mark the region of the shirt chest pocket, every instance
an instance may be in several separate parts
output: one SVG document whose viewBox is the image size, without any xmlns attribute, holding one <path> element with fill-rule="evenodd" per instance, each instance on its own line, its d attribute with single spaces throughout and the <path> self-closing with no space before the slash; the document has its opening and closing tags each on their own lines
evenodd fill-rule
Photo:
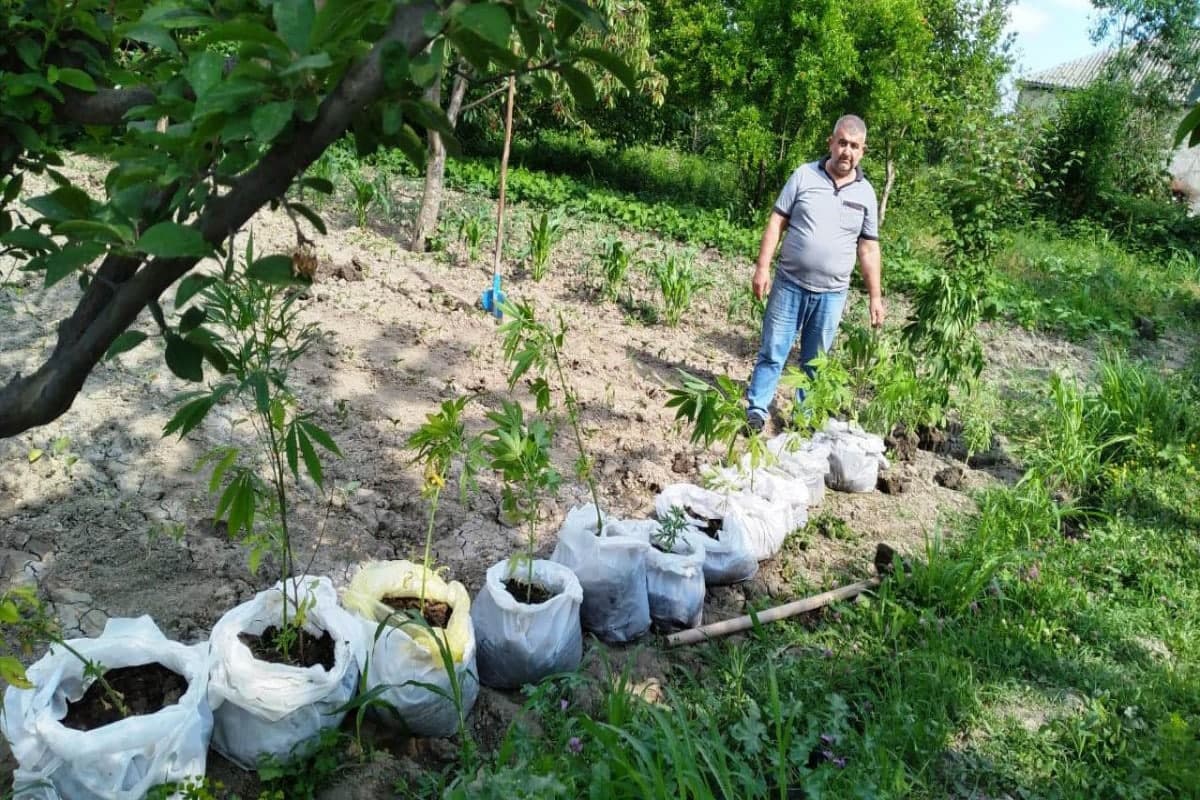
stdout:
<svg viewBox="0 0 1200 800">
<path fill-rule="evenodd" d="M 839 211 L 839 219 L 840 227 L 844 230 L 858 234 L 862 230 L 865 219 L 866 209 L 862 204 L 850 201 L 843 201 Z"/>
</svg>

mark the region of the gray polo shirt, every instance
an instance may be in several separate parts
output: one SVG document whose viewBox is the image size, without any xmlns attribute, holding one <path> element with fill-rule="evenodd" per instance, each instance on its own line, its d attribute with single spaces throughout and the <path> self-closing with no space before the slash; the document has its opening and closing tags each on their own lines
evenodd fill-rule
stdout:
<svg viewBox="0 0 1200 800">
<path fill-rule="evenodd" d="M 775 204 L 774 211 L 789 219 L 777 265 L 777 274 L 810 291 L 821 292 L 840 291 L 847 288 L 856 259 L 857 245 L 860 239 L 878 240 L 878 206 L 874 189 L 858 167 L 854 180 L 838 189 L 824 167 L 827 158 L 798 167 L 786 183 Z"/>
</svg>

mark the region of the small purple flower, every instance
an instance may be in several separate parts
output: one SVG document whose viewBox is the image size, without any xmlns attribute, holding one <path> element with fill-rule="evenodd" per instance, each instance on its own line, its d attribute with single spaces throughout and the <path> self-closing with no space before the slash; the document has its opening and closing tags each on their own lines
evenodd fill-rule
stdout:
<svg viewBox="0 0 1200 800">
<path fill-rule="evenodd" d="M 972 601 L 969 607 L 973 615 L 979 615 L 980 609 L 978 602 Z"/>
<path fill-rule="evenodd" d="M 835 757 L 833 752 L 828 749 L 822 749 L 821 754 L 825 760 L 829 761 L 833 761 Z"/>
<path fill-rule="evenodd" d="M 568 741 L 568 748 L 572 753 L 577 754 L 581 753 L 583 748 L 582 740 L 577 736 L 573 736 Z"/>
<path fill-rule="evenodd" d="M 827 659 L 833 657 L 834 653 L 830 648 L 826 647 L 822 649 L 822 657 Z"/>
<path fill-rule="evenodd" d="M 826 733 L 822 733 L 820 736 L 820 740 L 824 745 L 829 746 L 836 744 L 836 736 L 832 734 Z"/>
<path fill-rule="evenodd" d="M 832 763 L 839 768 L 844 769 L 846 765 L 847 761 L 846 757 L 837 757 L 832 759 Z"/>
<path fill-rule="evenodd" d="M 567 699 L 564 698 L 560 700 L 560 711 L 564 712 L 568 709 L 570 704 Z"/>
</svg>

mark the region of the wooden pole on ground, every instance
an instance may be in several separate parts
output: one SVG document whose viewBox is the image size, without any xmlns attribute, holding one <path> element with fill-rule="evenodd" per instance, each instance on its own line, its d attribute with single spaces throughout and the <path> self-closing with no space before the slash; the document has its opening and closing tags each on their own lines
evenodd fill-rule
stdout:
<svg viewBox="0 0 1200 800">
<path fill-rule="evenodd" d="M 754 615 L 746 615 L 678 632 L 668 636 L 666 642 L 669 647 L 696 643 L 751 629 L 755 619 L 762 624 L 788 618 L 817 609 L 838 601 L 850 599 L 881 584 L 882 579 L 878 576 L 758 612 Z M 880 575 L 890 574 L 895 553 L 890 546 L 881 542 L 877 547 L 874 564 Z"/>
</svg>

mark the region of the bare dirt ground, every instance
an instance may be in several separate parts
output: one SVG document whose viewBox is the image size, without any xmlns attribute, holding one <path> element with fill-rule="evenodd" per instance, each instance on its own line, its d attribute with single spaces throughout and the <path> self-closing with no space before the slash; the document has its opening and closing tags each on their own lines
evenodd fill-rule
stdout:
<svg viewBox="0 0 1200 800">
<path fill-rule="evenodd" d="M 219 405 L 202 427 L 183 441 L 161 438 L 176 394 L 191 388 L 168 371 L 149 316 L 137 325 L 153 337 L 137 349 L 97 368 L 69 412 L 57 421 L 0 443 L 0 578 L 5 586 L 35 581 L 70 635 L 95 635 L 108 617 L 150 614 L 168 635 L 187 642 L 204 638 L 221 613 L 278 579 L 278 566 L 268 561 L 255 575 L 247 569 L 246 551 L 210 521 L 216 501 L 196 461 L 212 446 L 246 439 L 238 405 Z M 307 482 L 295 492 L 301 558 L 342 586 L 365 559 L 420 558 L 426 520 L 418 473 L 403 441 L 442 400 L 474 392 L 467 423 L 479 432 L 485 415 L 509 395 L 495 320 L 478 308 L 479 292 L 490 284 L 489 257 L 468 265 L 457 243 L 448 255 L 407 253 L 403 227 L 384 221 L 367 230 L 356 229 L 346 213 L 327 212 L 331 235 L 319 238 L 320 273 L 303 304 L 305 318 L 319 323 L 326 336 L 301 362 L 294 383 L 303 404 L 336 439 L 345 457 L 328 461 L 329 484 L 338 487 L 329 503 Z M 615 228 L 568 220 L 567 238 L 557 246 L 548 279 L 535 284 L 516 263 L 528 212 L 518 207 L 504 281 L 509 296 L 532 301 L 543 316 L 561 310 L 570 326 L 566 347 L 607 512 L 624 517 L 648 517 L 656 493 L 668 483 L 699 480 L 698 468 L 717 459 L 691 446 L 664 403 L 680 368 L 698 375 L 748 376 L 756 344 L 744 325 L 726 320 L 729 292 L 749 279 L 751 262 L 704 251 L 696 257 L 715 283 L 677 329 L 644 324 L 593 291 L 589 266 L 599 238 L 619 233 Z M 845 520 L 854 535 L 845 540 L 813 537 L 803 549 L 789 547 L 746 585 L 712 592 L 704 621 L 740 614 L 746 602 L 769 596 L 782 600 L 867 572 L 877 541 L 912 553 L 953 513 L 969 513 L 973 505 L 967 492 L 1014 473 L 992 463 L 985 472 L 925 451 L 901 468 L 911 480 L 904 494 L 826 495 L 822 509 Z M 53 325 L 73 305 L 79 289 L 69 280 L 43 293 L 34 277 L 0 263 L 0 349 L 0 381 L 35 368 L 54 343 Z M 436 561 L 475 594 L 487 567 L 520 547 L 520 535 L 498 520 L 499 485 L 489 478 L 468 505 L 444 501 L 434 542 Z M 990 362 L 1029 370 L 1088 369 L 1088 349 L 996 329 L 988 334 Z M 520 697 L 485 691 L 473 719 L 485 743 L 516 714 Z M 258 252 L 290 251 L 295 238 L 288 218 L 264 212 L 252 224 Z M 569 482 L 539 528 L 541 552 L 548 555 L 566 509 L 585 501 L 586 489 Z M 665 680 L 666 659 L 650 638 L 634 678 Z M 932 476 L 953 462 L 966 468 L 961 491 L 937 486 Z M 657 303 L 645 275 L 634 277 L 632 307 Z M 216 763 L 213 771 L 252 797 L 255 783 Z M 566 435 L 559 437 L 555 460 L 567 475 L 574 459 Z M 395 216 L 407 215 L 414 187 L 407 187 Z M 863 298 L 855 296 L 847 313 L 861 315 Z M 451 194 L 450 209 L 469 200 Z M 524 386 L 514 394 L 531 408 Z M 621 233 L 633 243 L 655 241 Z"/>
</svg>

